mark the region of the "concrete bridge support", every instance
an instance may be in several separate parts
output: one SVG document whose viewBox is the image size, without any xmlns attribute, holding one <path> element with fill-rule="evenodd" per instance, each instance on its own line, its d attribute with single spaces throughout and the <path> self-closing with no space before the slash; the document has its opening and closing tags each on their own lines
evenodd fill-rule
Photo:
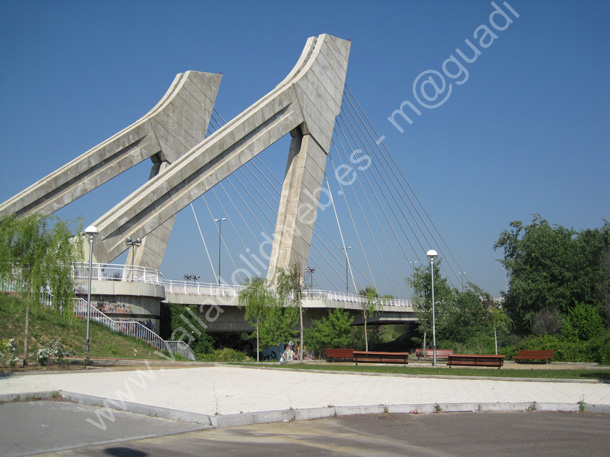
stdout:
<svg viewBox="0 0 610 457">
<path fill-rule="evenodd" d="M 135 123 L 80 156 L 0 205 L 0 216 L 9 215 L 50 214 L 74 201 L 146 159 L 151 159 L 153 163 L 151 177 L 164 174 L 170 164 L 175 162 L 187 151 L 204 139 L 220 83 L 222 75 L 189 71 L 177 75 L 165 95 L 153 109 Z M 139 249 L 139 254 L 134 260 L 136 264 L 159 269 L 174 221 L 169 218 L 159 230 L 146 233 L 148 239 L 144 241 L 145 249 Z M 128 248 L 122 243 L 122 248 L 117 255 Z"/>
<path fill-rule="evenodd" d="M 199 197 L 283 136 L 291 132 L 294 136 L 282 195 L 269 270 L 272 281 L 276 267 L 286 267 L 296 262 L 303 264 L 307 261 L 326 157 L 330 146 L 335 117 L 339 114 L 347 66 L 350 42 L 326 35 L 309 39 L 299 60 L 289 75 L 272 91 L 213 134 L 191 149 L 169 167 L 166 172 L 151 180 L 94 223 L 101 232 L 94 246 L 95 259 L 106 263 L 124 251 L 123 241 L 126 236 L 143 238 L 170 219 L 184 207 Z M 304 206 L 312 209 L 310 218 L 300 218 L 298 212 Z M 311 202 L 310 194 L 316 196 Z"/>
</svg>

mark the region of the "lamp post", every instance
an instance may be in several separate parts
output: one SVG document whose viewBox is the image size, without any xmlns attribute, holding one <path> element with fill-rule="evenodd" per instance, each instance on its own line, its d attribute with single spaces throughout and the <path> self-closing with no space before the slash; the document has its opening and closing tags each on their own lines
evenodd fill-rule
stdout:
<svg viewBox="0 0 610 457">
<path fill-rule="evenodd" d="M 420 262 L 416 260 L 417 261 L 409 261 L 410 264 L 413 272 L 415 272 L 415 264 Z M 411 300 L 413 300 L 414 291 L 413 282 L 412 280 L 411 282 L 411 289 L 410 287 Z"/>
<path fill-rule="evenodd" d="M 431 277 L 431 285 L 432 307 L 432 312 L 433 334 L 433 367 L 437 367 L 437 355 L 436 340 L 435 317 L 435 307 L 434 284 L 434 260 L 439 256 L 435 250 L 429 250 L 426 254 L 430 261 Z"/>
<path fill-rule="evenodd" d="M 346 267 L 346 293 L 350 294 L 349 293 L 349 278 L 348 273 L 349 263 L 348 265 L 349 260 L 347 250 L 352 248 L 351 246 L 347 246 L 346 248 L 345 246 Z"/>
<path fill-rule="evenodd" d="M 130 276 L 130 279 L 133 279 L 133 268 L 135 260 L 135 248 L 140 247 L 143 241 L 139 238 L 134 239 L 136 240 L 132 240 L 132 238 L 128 236 L 125 240 L 125 244 L 131 248 L 132 248 Z"/>
<path fill-rule="evenodd" d="M 464 278 L 466 274 L 466 272 L 462 271 L 457 273 L 460 275 L 461 283 L 461 291 L 463 294 L 464 290 Z"/>
<path fill-rule="evenodd" d="M 310 289 L 313 289 L 313 275 L 315 271 L 315 268 L 313 267 L 307 267 L 307 271 L 310 275 Z"/>
<path fill-rule="evenodd" d="M 92 272 L 92 259 L 93 239 L 99 232 L 95 226 L 91 225 L 85 229 L 84 234 L 88 237 L 89 241 L 89 259 L 88 282 L 87 307 L 86 330 L 86 336 L 85 359 L 84 363 L 88 365 L 89 358 L 90 336 L 90 325 L 91 303 L 91 294 Z"/>
<path fill-rule="evenodd" d="M 217 282 L 220 286 L 221 280 L 221 252 L 222 234 L 221 236 L 222 230 L 222 222 L 227 220 L 226 216 L 225 218 L 214 219 L 214 222 L 219 223 L 219 243 L 218 264 L 218 273 Z"/>
</svg>

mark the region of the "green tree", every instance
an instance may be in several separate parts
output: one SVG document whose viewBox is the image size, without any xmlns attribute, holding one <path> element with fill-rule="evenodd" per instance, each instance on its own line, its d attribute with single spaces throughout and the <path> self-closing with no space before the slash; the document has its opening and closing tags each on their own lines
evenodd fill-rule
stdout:
<svg viewBox="0 0 610 457">
<path fill-rule="evenodd" d="M 267 308 L 264 319 L 260 323 L 260 343 L 262 347 L 273 346 L 278 346 L 282 343 L 285 343 L 293 339 L 297 335 L 296 327 L 299 320 L 299 309 L 293 306 L 285 306 L 280 302 L 276 302 Z"/>
<path fill-rule="evenodd" d="M 410 278 L 405 279 L 413 291 L 413 306 L 418 319 L 418 329 L 423 334 L 422 347 L 426 349 L 426 342 L 427 334 L 432 331 L 432 296 L 430 263 L 426 264 L 428 265 L 415 267 L 414 271 Z M 444 315 L 444 311 L 453 304 L 454 296 L 454 292 L 448 283 L 447 279 L 441 276 L 440 269 L 441 259 L 434 261 L 435 309 L 437 328 L 441 328 Z"/>
<path fill-rule="evenodd" d="M 359 292 L 359 295 L 365 297 L 365 301 L 363 302 L 361 306 L 363 314 L 364 326 L 365 347 L 365 351 L 368 351 L 368 332 L 367 328 L 368 320 L 377 312 L 381 305 L 381 301 L 378 293 L 375 287 L 369 285 Z"/>
<path fill-rule="evenodd" d="M 256 337 L 256 356 L 257 362 L 259 361 L 260 345 L 260 323 L 265 318 L 268 313 L 268 307 L 274 304 L 275 300 L 275 294 L 268 288 L 266 279 L 260 278 L 250 278 L 247 282 L 244 289 L 240 290 L 238 301 L 241 308 L 245 309 L 245 318 L 249 323 L 255 327 Z"/>
<path fill-rule="evenodd" d="M 325 316 L 318 320 L 315 320 L 310 328 L 305 333 L 305 340 L 307 347 L 314 351 L 316 355 L 320 356 L 326 348 L 340 348 L 350 346 L 351 325 L 354 319 L 348 312 L 342 309 L 337 308 L 330 311 L 327 317 Z"/>
<path fill-rule="evenodd" d="M 610 270 L 604 266 L 610 251 L 610 224 L 606 221 L 602 229 L 586 230 L 579 232 L 559 226 L 552 226 L 537 213 L 530 224 L 526 225 L 520 221 L 510 222 L 511 229 L 504 231 L 494 245 L 494 249 L 503 249 L 504 255 L 502 262 L 510 278 L 510 287 L 506 293 L 504 308 L 515 323 L 518 331 L 522 334 L 532 332 L 536 318 L 542 310 L 556 310 L 565 315 L 573 307 L 575 302 L 596 303 L 601 314 L 610 322 L 610 304 L 606 295 L 610 281 Z"/>
<path fill-rule="evenodd" d="M 508 330 L 514 326 L 512 319 L 498 307 L 491 307 L 488 311 L 489 319 L 493 328 L 494 333 L 495 353 L 498 356 L 498 330 Z"/>
<path fill-rule="evenodd" d="M 210 333 L 206 330 L 207 326 L 203 321 L 203 317 L 199 307 L 196 305 L 182 305 L 167 303 L 162 303 L 160 311 L 161 315 L 160 330 L 160 336 L 167 340 L 185 342 L 199 358 L 207 354 L 214 352 L 214 340 Z"/>
<path fill-rule="evenodd" d="M 295 263 L 286 270 L 282 268 L 278 271 L 276 288 L 281 302 L 286 305 L 298 308 L 299 320 L 300 349 L 299 354 L 300 363 L 303 361 L 304 341 L 303 311 L 302 296 L 304 285 L 304 279 L 299 265 Z"/>
<path fill-rule="evenodd" d="M 82 241 L 79 234 L 75 239 L 69 227 L 69 223 L 61 221 L 55 217 L 43 217 L 35 215 L 24 217 L 6 217 L 0 221 L 0 280 L 21 284 L 20 294 L 25 305 L 24 365 L 27 364 L 29 332 L 29 317 L 30 307 L 40 306 L 40 291 L 47 289 L 51 291 L 54 297 L 52 305 L 56 311 L 61 313 L 67 318 L 72 316 L 72 299 L 74 295 L 74 282 L 72 272 L 72 264 L 82 258 Z M 76 232 L 80 233 L 82 227 L 79 223 Z"/>
<path fill-rule="evenodd" d="M 443 337 L 443 339 L 459 343 L 464 343 L 482 334 L 487 334 L 489 329 L 489 325 L 486 319 L 486 305 L 491 299 L 490 295 L 481 289 L 473 283 L 469 283 L 463 292 L 454 288 L 451 295 L 447 295 L 443 303 L 439 317 L 437 330 Z"/>
</svg>

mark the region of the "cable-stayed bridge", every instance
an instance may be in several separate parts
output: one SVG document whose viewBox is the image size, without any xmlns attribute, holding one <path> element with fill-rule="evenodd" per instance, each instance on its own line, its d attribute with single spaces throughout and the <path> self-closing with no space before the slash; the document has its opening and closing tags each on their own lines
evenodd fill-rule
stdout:
<svg viewBox="0 0 610 457">
<path fill-rule="evenodd" d="M 92 293 L 97 304 L 133 318 L 158 320 L 160 300 L 211 307 L 217 297 L 234 295 L 249 277 L 266 277 L 273 287 L 278 269 L 297 265 L 309 290 L 306 307 L 358 309 L 361 305 L 356 293 L 370 285 L 385 297 L 384 313 L 404 320 L 413 318 L 406 277 L 426 262 L 425 252 L 432 247 L 440 252 L 447 278 L 459 281 L 460 267 L 380 136 L 345 83 L 351 42 L 327 35 L 310 38 L 294 68 L 277 87 L 227 123 L 214 106 L 222 75 L 189 71 L 178 75 L 165 96 L 146 116 L 0 205 L 0 215 L 55 212 L 148 158 L 153 164 L 149 181 L 92 223 L 100 231 L 93 245 L 94 268 Z M 149 281 L 150 273 L 137 280 L 139 273 L 160 271 L 177 214 L 191 211 L 203 246 L 192 254 L 207 260 L 207 285 L 176 281 Z M 129 249 L 126 262 L 119 274 L 111 262 Z M 278 148 L 289 134 L 288 152 Z M 224 302 L 225 307 L 234 308 L 236 303 Z M 129 247 L 124 240 L 139 240 Z"/>
</svg>

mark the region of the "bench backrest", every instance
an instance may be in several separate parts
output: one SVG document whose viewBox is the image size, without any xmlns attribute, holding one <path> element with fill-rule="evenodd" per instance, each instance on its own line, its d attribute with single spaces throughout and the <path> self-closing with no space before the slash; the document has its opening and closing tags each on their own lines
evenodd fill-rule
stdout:
<svg viewBox="0 0 610 457">
<path fill-rule="evenodd" d="M 539 358 L 548 359 L 552 359 L 554 352 L 553 350 L 519 350 L 517 356 L 517 357 L 521 358 L 525 358 L 529 357 L 537 359 Z"/>
<path fill-rule="evenodd" d="M 353 358 L 354 349 L 325 349 L 327 358 Z"/>
<path fill-rule="evenodd" d="M 353 351 L 354 353 L 362 356 L 366 355 L 383 356 L 400 356 L 402 357 L 407 356 L 410 354 L 407 352 L 389 352 L 367 351 Z"/>
</svg>

